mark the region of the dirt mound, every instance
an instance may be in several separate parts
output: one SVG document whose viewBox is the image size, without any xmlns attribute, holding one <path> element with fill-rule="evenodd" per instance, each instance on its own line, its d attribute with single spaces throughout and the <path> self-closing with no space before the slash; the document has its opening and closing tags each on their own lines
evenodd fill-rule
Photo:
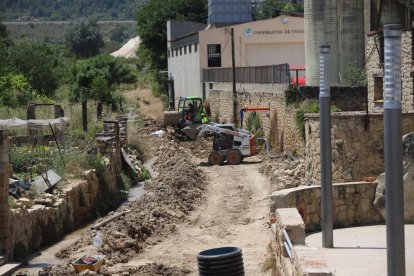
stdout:
<svg viewBox="0 0 414 276">
<path fill-rule="evenodd" d="M 48 275 L 61 275 L 69 273 L 68 268 L 69 258 L 84 251 L 106 255 L 108 266 L 118 263 L 125 263 L 148 246 L 156 244 L 168 235 L 176 230 L 175 224 L 184 222 L 189 214 L 202 198 L 205 187 L 205 177 L 203 172 L 194 164 L 190 155 L 172 141 L 162 138 L 157 138 L 159 143 L 163 144 L 158 150 L 159 159 L 154 166 L 159 172 L 159 176 L 146 182 L 146 193 L 141 200 L 129 203 L 119 208 L 116 213 L 127 212 L 99 228 L 103 241 L 101 248 L 97 251 L 91 247 L 93 238 L 98 231 L 92 229 L 82 234 L 81 238 L 68 247 L 58 253 L 57 257 L 67 259 L 67 264 L 57 266 L 51 269 Z M 114 216 L 113 212 L 106 217 Z M 155 269 L 163 266 L 156 265 Z M 165 275 L 177 275 L 175 274 L 161 274 Z"/>
<path fill-rule="evenodd" d="M 130 275 L 151 276 L 156 276 L 160 275 L 165 276 L 179 276 L 187 274 L 189 274 L 191 271 L 185 269 L 181 269 L 176 267 L 172 267 L 161 264 L 155 263 L 150 263 L 152 264 L 148 264 L 137 267 L 131 266 L 122 267 L 121 269 L 112 271 L 110 272 L 115 273 L 122 273 L 122 275 L 129 275 L 125 273 L 129 273 Z"/>
<path fill-rule="evenodd" d="M 266 160 L 260 168 L 259 171 L 269 177 L 272 185 L 272 191 L 297 187 L 306 184 L 305 171 L 306 160 L 295 157 L 289 156 L 285 156 Z"/>
</svg>

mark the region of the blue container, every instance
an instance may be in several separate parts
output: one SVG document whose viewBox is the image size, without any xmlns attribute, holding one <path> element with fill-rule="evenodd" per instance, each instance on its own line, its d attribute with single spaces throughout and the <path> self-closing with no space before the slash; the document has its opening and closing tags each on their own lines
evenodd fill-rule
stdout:
<svg viewBox="0 0 414 276">
<path fill-rule="evenodd" d="M 199 275 L 204 276 L 221 276 L 225 275 L 232 276 L 244 276 L 244 268 L 242 254 L 242 250 L 237 247 L 221 247 L 207 250 L 200 252 L 197 256 Z"/>
</svg>

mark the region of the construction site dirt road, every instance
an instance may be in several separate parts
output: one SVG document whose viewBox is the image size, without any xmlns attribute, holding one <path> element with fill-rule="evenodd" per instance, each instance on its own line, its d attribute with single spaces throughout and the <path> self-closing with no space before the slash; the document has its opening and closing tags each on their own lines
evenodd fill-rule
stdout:
<svg viewBox="0 0 414 276">
<path fill-rule="evenodd" d="M 262 272 L 263 263 L 270 257 L 267 251 L 270 240 L 268 195 L 270 191 L 270 181 L 260 173 L 261 157 L 257 156 L 244 159 L 243 164 L 237 165 L 209 166 L 207 162 L 208 153 L 211 146 L 211 140 L 202 138 L 195 141 L 179 141 L 171 128 L 162 138 L 150 134 L 162 128 L 162 122 L 151 118 L 138 127 L 138 133 L 148 146 L 147 151 L 158 158 L 152 166 L 160 174 L 145 183 L 145 195 L 139 200 L 123 205 L 117 210 L 100 219 L 97 223 L 108 221 L 97 229 L 88 228 L 75 242 L 57 253 L 57 257 L 62 259 L 63 263 L 45 271 L 49 275 L 77 275 L 70 263 L 86 254 L 102 254 L 106 256 L 106 262 L 100 270 L 99 275 L 198 275 L 197 264 L 197 253 L 207 249 L 226 246 L 236 246 L 242 249 L 244 264 L 246 275 L 270 275 L 270 272 Z M 99 230 L 103 243 L 99 249 L 93 246 L 93 239 Z M 155 118 L 154 114 L 140 114 L 144 117 Z M 138 97 L 140 89 L 136 93 L 128 93 L 133 97 Z M 145 99 L 153 103 L 158 99 Z"/>
</svg>

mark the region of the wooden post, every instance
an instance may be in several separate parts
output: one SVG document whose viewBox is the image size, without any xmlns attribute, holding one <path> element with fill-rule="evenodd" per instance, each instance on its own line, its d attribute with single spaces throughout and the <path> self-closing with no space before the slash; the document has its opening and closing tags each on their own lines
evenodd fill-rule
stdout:
<svg viewBox="0 0 414 276">
<path fill-rule="evenodd" d="M 10 167 L 8 153 L 8 134 L 7 130 L 0 130 L 0 255 L 4 255 L 9 259 L 13 258 L 12 246 L 9 228 L 10 224 L 10 213 L 8 201 L 8 188 L 10 171 Z"/>
<path fill-rule="evenodd" d="M 235 58 L 234 32 L 234 28 L 231 28 L 231 43 L 232 63 L 232 81 L 233 87 L 232 91 L 233 105 L 233 122 L 237 127 L 237 98 L 236 81 L 236 77 Z"/>
<path fill-rule="evenodd" d="M 87 123 L 88 125 L 87 120 L 87 100 L 83 100 L 82 103 L 82 121 L 83 131 L 87 132 Z"/>
</svg>

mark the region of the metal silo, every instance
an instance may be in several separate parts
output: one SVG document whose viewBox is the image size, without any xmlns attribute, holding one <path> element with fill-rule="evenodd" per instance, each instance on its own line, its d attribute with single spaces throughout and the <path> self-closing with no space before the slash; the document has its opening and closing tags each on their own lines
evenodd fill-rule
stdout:
<svg viewBox="0 0 414 276">
<path fill-rule="evenodd" d="M 304 4 L 305 42 L 306 79 L 308 85 L 315 86 L 319 85 L 319 44 L 329 44 L 331 49 L 330 60 L 330 69 L 331 83 L 339 83 L 341 76 L 348 66 L 364 67 L 364 32 L 363 1 L 359 0 L 307 0 Z"/>
</svg>

